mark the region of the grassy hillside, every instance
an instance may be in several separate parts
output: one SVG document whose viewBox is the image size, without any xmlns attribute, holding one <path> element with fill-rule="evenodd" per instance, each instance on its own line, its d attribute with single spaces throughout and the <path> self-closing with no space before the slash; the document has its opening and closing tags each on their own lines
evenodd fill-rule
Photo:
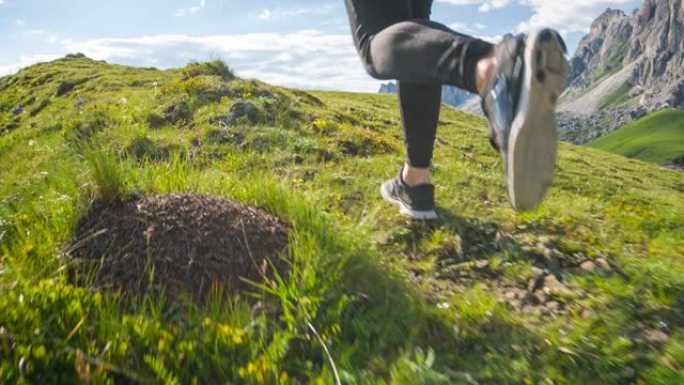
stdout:
<svg viewBox="0 0 684 385">
<path fill-rule="evenodd" d="M 533 213 L 518 214 L 509 208 L 503 185 L 500 157 L 489 147 L 484 120 L 447 107 L 441 117 L 434 170 L 441 221 L 429 224 L 408 221 L 379 199 L 380 182 L 395 175 L 403 159 L 400 123 L 395 97 L 388 95 L 296 91 L 233 77 L 221 63 L 195 64 L 179 70 L 132 69 L 74 56 L 35 66 L 0 81 L 0 383 L 333 384 L 410 384 L 682 384 L 684 378 L 684 185 L 680 173 L 589 148 L 561 145 L 557 178 L 548 200 Z M 255 205 L 290 224 L 289 247 L 282 255 L 290 273 L 255 282 L 236 295 L 215 284 L 204 299 L 124 286 L 114 290 L 97 283 L 98 270 L 90 272 L 70 257 L 89 238 L 78 237 L 95 207 L 111 207 L 146 196 L 179 192 L 210 195 Z M 171 285 L 153 267 L 138 281 Z M 150 245 L 146 263 L 159 257 Z"/>
<path fill-rule="evenodd" d="M 684 111 L 675 109 L 665 109 L 649 115 L 639 120 L 632 122 L 617 130 L 605 136 L 588 143 L 587 146 L 637 159 L 660 164 L 671 163 L 674 159 L 684 156 Z"/>
</svg>

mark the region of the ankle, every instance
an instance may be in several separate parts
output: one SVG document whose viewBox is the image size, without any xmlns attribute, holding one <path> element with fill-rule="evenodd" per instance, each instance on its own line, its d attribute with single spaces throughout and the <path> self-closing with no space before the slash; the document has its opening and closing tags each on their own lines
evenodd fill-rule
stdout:
<svg viewBox="0 0 684 385">
<path fill-rule="evenodd" d="M 405 165 L 402 172 L 402 179 L 405 184 L 412 187 L 414 186 L 426 184 L 431 184 L 431 177 L 429 168 L 418 168 Z"/>
</svg>

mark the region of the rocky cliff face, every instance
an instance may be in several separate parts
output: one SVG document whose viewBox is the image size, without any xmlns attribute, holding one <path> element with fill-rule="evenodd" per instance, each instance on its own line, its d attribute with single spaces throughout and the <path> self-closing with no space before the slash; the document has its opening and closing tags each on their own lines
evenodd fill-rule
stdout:
<svg viewBox="0 0 684 385">
<path fill-rule="evenodd" d="M 628 46 L 628 42 L 632 33 L 632 25 L 631 18 L 622 11 L 607 9 L 591 26 L 589 34 L 585 36 L 579 44 L 575 54 L 571 60 L 569 74 L 569 91 L 580 91 L 598 77 L 622 68 L 623 63 Z"/>
<path fill-rule="evenodd" d="M 387 83 L 382 83 L 378 92 L 382 94 L 393 94 L 397 93 L 397 87 L 395 83 L 394 82 L 391 82 Z"/>
<path fill-rule="evenodd" d="M 607 10 L 593 23 L 587 36 L 581 41 L 571 62 L 568 89 L 562 98 L 559 116 L 562 138 L 577 143 L 583 143 L 603 135 L 632 120 L 637 119 L 648 113 L 667 107 L 684 108 L 684 0 L 645 0 L 641 8 L 629 15 L 617 10 Z"/>
</svg>

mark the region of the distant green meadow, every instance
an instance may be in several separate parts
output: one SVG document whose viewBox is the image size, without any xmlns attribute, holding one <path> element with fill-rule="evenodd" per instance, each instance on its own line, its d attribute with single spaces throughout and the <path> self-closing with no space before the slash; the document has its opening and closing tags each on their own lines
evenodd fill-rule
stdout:
<svg viewBox="0 0 684 385">
<path fill-rule="evenodd" d="M 641 119 L 630 123 L 607 135 L 590 142 L 587 146 L 632 158 L 659 164 L 667 164 L 680 157 L 684 157 L 684 110 L 672 109 L 665 109 L 648 115 Z"/>
<path fill-rule="evenodd" d="M 590 148 L 561 144 L 556 179 L 545 203 L 531 213 L 514 213 L 505 194 L 500 156 L 490 148 L 484 119 L 445 106 L 441 115 L 433 169 L 440 220 L 431 224 L 407 220 L 379 197 L 379 185 L 397 173 L 404 156 L 396 96 L 385 95 L 292 90 L 234 76 L 223 62 L 195 63 L 178 70 L 141 69 L 108 64 L 73 55 L 0 78 L 0 384 L 151 384 L 684 384 L 684 180 L 680 172 Z M 177 192 L 208 194 L 257 206 L 292 224 L 288 250 L 281 255 L 290 265 L 289 275 L 251 284 L 253 289 L 234 294 L 217 286 L 206 301 L 100 288 L 91 280 L 94 272 L 80 271 L 75 278 L 69 258 L 79 220 L 95 200 L 111 202 L 136 196 Z M 677 123 L 682 111 L 667 111 L 650 117 L 666 141 L 649 160 L 660 163 L 677 154 Z M 241 99 L 256 107 L 242 116 L 231 116 L 230 109 Z M 152 270 L 142 279 L 157 280 Z"/>
</svg>

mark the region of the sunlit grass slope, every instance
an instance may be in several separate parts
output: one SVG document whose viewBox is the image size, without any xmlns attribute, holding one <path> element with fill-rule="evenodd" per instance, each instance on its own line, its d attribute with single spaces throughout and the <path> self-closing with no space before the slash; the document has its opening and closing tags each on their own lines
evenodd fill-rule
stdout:
<svg viewBox="0 0 684 385">
<path fill-rule="evenodd" d="M 432 224 L 408 222 L 378 197 L 380 182 L 395 175 L 403 159 L 400 123 L 395 98 L 389 95 L 297 91 L 233 77 L 223 63 L 192 64 L 181 70 L 162 71 L 114 66 L 76 55 L 0 78 L 0 382 L 8 383 L 330 384 L 402 384 L 684 384 L 684 181 L 681 173 L 589 148 L 561 144 L 557 177 L 547 201 L 533 213 L 517 214 L 509 207 L 504 190 L 499 156 L 490 148 L 483 119 L 445 107 L 441 116 L 434 169 L 441 220 Z M 217 290 L 203 303 L 154 294 L 113 292 L 70 276 L 68 254 L 79 220 L 94 199 L 112 201 L 145 194 L 195 191 L 258 206 L 292 224 L 289 249 L 284 256 L 292 265 L 288 278 L 255 286 L 250 292 L 236 295 Z M 256 108 L 241 108 L 233 107 L 242 99 Z"/>
<path fill-rule="evenodd" d="M 646 116 L 639 120 L 632 122 L 605 136 L 590 142 L 587 146 L 603 150 L 628 157 L 659 164 L 667 164 L 680 157 L 684 157 L 684 111 L 676 109 L 665 109 Z"/>
</svg>

